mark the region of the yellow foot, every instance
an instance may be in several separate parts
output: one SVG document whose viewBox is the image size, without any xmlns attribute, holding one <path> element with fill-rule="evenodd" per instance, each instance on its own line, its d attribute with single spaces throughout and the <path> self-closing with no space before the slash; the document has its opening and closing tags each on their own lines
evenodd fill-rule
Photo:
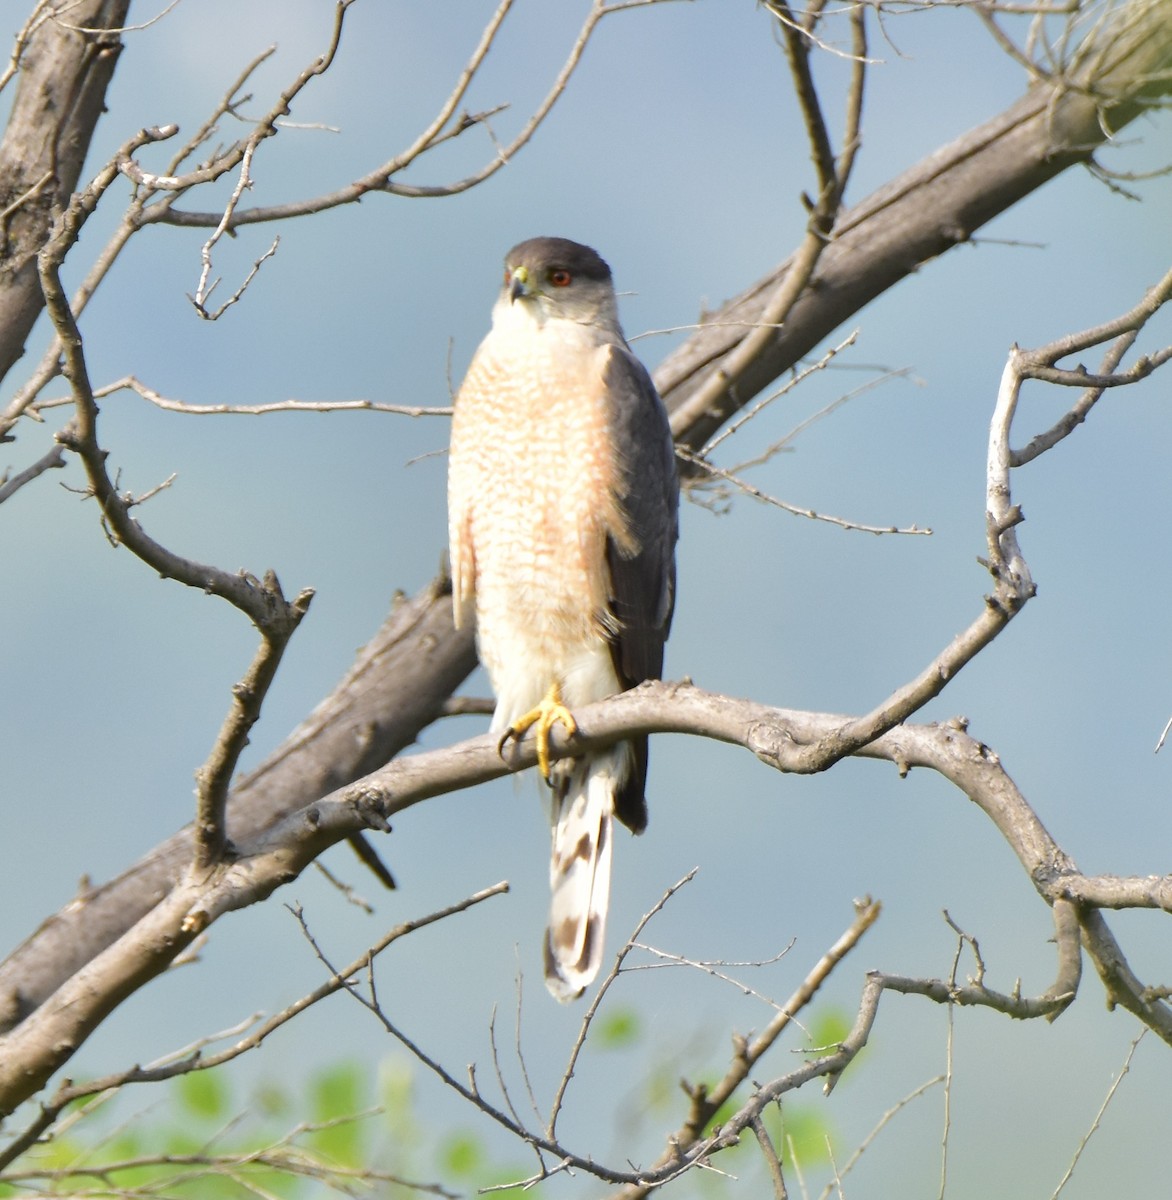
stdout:
<svg viewBox="0 0 1172 1200">
<path fill-rule="evenodd" d="M 499 749 L 502 753 L 505 745 L 510 739 L 522 737 L 530 728 L 536 726 L 536 742 L 539 769 L 544 780 L 550 783 L 550 767 L 549 738 L 552 727 L 558 723 L 563 725 L 569 737 L 577 733 L 577 725 L 572 715 L 562 702 L 558 685 L 554 683 L 538 706 L 521 716 L 513 723 L 500 740 Z"/>
</svg>

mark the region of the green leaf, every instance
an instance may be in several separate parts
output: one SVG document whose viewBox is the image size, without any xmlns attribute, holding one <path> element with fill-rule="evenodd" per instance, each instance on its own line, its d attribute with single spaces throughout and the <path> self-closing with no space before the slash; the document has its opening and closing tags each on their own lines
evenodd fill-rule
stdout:
<svg viewBox="0 0 1172 1200">
<path fill-rule="evenodd" d="M 288 1090 L 275 1082 L 269 1081 L 261 1083 L 254 1093 L 252 1107 L 253 1112 L 269 1117 L 277 1118 L 288 1117 L 294 1110 L 295 1101 Z"/>
<path fill-rule="evenodd" d="M 834 1048 L 846 1039 L 850 1031 L 851 1023 L 841 1009 L 827 1008 L 819 1011 L 808 1026 L 811 1045 L 816 1048 Z"/>
<path fill-rule="evenodd" d="M 193 1116 L 210 1121 L 224 1118 L 229 1104 L 229 1094 L 223 1073 L 217 1070 L 193 1071 L 178 1078 L 175 1089 L 180 1105 Z"/>
<path fill-rule="evenodd" d="M 378 1089 L 379 1101 L 389 1123 L 396 1128 L 414 1127 L 416 1104 L 414 1071 L 410 1064 L 399 1058 L 388 1058 L 379 1065 Z"/>
<path fill-rule="evenodd" d="M 146 1150 L 146 1140 L 142 1135 L 142 1131 L 126 1128 L 114 1136 L 100 1143 L 87 1155 L 88 1161 L 115 1162 L 136 1158 Z"/>
<path fill-rule="evenodd" d="M 624 1048 L 636 1043 L 641 1035 L 640 1021 L 636 1012 L 633 1008 L 621 1008 L 611 1011 L 601 1022 L 595 1023 L 594 1032 L 597 1046 L 602 1049 L 611 1050 Z"/>
<path fill-rule="evenodd" d="M 834 1140 L 831 1135 L 831 1128 L 821 1109 L 812 1106 L 787 1104 L 779 1115 L 775 1107 L 768 1115 L 775 1119 L 766 1124 L 777 1145 L 779 1136 L 784 1133 L 784 1139 L 781 1143 L 783 1151 L 783 1160 L 788 1166 L 794 1157 L 802 1168 L 828 1164 L 831 1160 L 829 1152 Z"/>
<path fill-rule="evenodd" d="M 531 1166 L 518 1165 L 510 1168 L 504 1167 L 491 1169 L 480 1181 L 480 1188 L 496 1187 L 526 1178 L 533 1171 Z M 511 1196 L 521 1200 L 533 1194 L 522 1187 L 518 1186 L 504 1190 L 492 1192 L 494 1200 L 508 1200 Z"/>
<path fill-rule="evenodd" d="M 351 1115 L 364 1107 L 361 1097 L 364 1079 L 362 1070 L 357 1063 L 352 1062 L 330 1067 L 317 1073 L 311 1084 L 312 1105 L 315 1119 L 321 1121 Z"/>
<path fill-rule="evenodd" d="M 440 1160 L 448 1172 L 457 1177 L 466 1177 L 483 1174 L 485 1159 L 484 1149 L 481 1142 L 469 1133 L 456 1133 L 445 1140 L 439 1149 Z"/>
<path fill-rule="evenodd" d="M 362 1165 L 365 1138 L 360 1119 L 351 1119 L 368 1106 L 363 1098 L 365 1075 L 358 1063 L 344 1063 L 320 1072 L 311 1083 L 311 1104 L 315 1122 L 326 1123 L 327 1127 L 313 1131 L 310 1141 L 315 1151 L 337 1164 L 356 1167 Z"/>
</svg>

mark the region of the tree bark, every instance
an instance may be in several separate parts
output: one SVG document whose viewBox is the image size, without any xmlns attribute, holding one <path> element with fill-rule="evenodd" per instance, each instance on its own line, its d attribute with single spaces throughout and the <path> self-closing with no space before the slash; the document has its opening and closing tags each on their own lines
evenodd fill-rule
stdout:
<svg viewBox="0 0 1172 1200">
<path fill-rule="evenodd" d="M 24 354 L 26 340 L 44 306 L 37 270 L 37 254 L 46 241 L 53 222 L 76 187 L 121 49 L 120 30 L 125 23 L 130 0 L 86 0 L 77 4 L 58 1 L 53 10 L 67 7 L 66 24 L 49 17 L 33 32 L 22 56 L 14 104 L 0 149 L 0 229 L 0 380 Z"/>
<path fill-rule="evenodd" d="M 472 633 L 452 629 L 449 583 L 445 576 L 414 598 L 396 601 L 386 621 L 336 688 L 260 767 L 237 783 L 228 802 L 228 835 L 237 842 L 249 842 L 277 820 L 386 763 L 437 718 L 444 701 L 477 665 Z M 42 1004 L 65 981 L 126 932 L 169 894 L 192 859 L 192 830 L 189 825 L 168 839 L 120 876 L 81 895 L 43 924 L 0 965 L 0 1033 L 11 1029 Z"/>
<path fill-rule="evenodd" d="M 1041 80 L 1005 112 L 930 156 L 843 216 L 817 264 L 814 277 L 785 322 L 735 379 L 721 368 L 744 335 L 723 325 L 757 320 L 789 268 L 786 262 L 724 306 L 654 373 L 681 442 L 696 447 L 729 416 L 876 296 L 941 253 L 971 237 L 975 230 L 1068 167 L 1089 160 L 1098 146 L 1172 87 L 1172 0 L 1133 0 L 1094 32 L 1082 55 L 1077 80 Z M 443 580 L 397 608 L 336 689 L 259 769 L 237 785 L 229 802 L 229 832 L 242 840 L 346 782 L 359 778 L 400 751 L 442 710 L 443 703 L 476 664 L 469 635 L 453 631 L 446 585 Z M 190 832 L 183 830 L 111 882 L 77 899 L 44 924 L 0 966 L 0 1029 L 13 1027 L 166 896 L 190 859 Z"/>
<path fill-rule="evenodd" d="M 1089 162 L 1109 137 L 1172 92 L 1172 1 L 1139 0 L 1120 9 L 1094 35 L 1073 78 L 1038 81 L 1010 108 L 925 159 L 841 216 L 807 287 L 783 323 L 748 366 L 714 395 L 707 388 L 745 336 L 744 329 L 757 321 L 790 269 L 790 259 L 705 319 L 712 323 L 696 332 L 661 364 L 654 377 L 671 412 L 678 441 L 697 449 L 739 408 L 771 383 L 872 300 L 935 257 L 970 239 L 975 231 L 1072 165 Z"/>
</svg>

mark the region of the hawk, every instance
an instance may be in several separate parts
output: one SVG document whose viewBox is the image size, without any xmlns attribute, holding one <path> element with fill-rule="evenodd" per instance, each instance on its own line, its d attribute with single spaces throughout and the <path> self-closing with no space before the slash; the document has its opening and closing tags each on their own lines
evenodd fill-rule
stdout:
<svg viewBox="0 0 1172 1200">
<path fill-rule="evenodd" d="M 563 238 L 541 237 L 522 242 L 509 252 L 490 331 L 477 350 L 455 402 L 449 469 L 449 535 L 456 626 L 475 618 L 479 653 L 497 700 L 492 726 L 504 742 L 536 727 L 539 770 L 552 792 L 551 904 L 544 956 L 547 987 L 562 1002 L 578 997 L 600 969 L 609 895 L 614 817 L 636 834 L 646 827 L 647 737 L 639 737 L 578 758 L 549 763 L 549 734 L 555 723 L 576 732 L 571 710 L 659 677 L 674 604 L 678 482 L 668 417 L 650 377 L 623 339 L 610 268 L 593 249 Z"/>
</svg>

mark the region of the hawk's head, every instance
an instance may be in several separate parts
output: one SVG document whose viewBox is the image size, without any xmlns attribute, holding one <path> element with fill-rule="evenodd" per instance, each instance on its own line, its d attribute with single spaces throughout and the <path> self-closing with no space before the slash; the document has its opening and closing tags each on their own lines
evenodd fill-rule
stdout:
<svg viewBox="0 0 1172 1200">
<path fill-rule="evenodd" d="M 540 325 L 551 319 L 569 320 L 582 324 L 617 328 L 617 309 L 610 268 L 592 248 L 564 238 L 537 237 L 518 244 L 506 255 L 504 280 L 498 306 L 509 310 L 520 304 Z"/>
</svg>

